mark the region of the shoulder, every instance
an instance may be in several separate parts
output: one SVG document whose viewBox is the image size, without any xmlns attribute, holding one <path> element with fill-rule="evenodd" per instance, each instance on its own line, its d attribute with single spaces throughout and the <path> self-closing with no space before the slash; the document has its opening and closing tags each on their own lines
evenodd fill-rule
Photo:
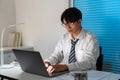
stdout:
<svg viewBox="0 0 120 80">
<path fill-rule="evenodd" d="M 65 43 L 70 40 L 70 34 L 69 33 L 65 33 L 61 38 L 59 41 L 61 43 Z"/>
<path fill-rule="evenodd" d="M 69 37 L 69 33 L 65 33 L 59 37 L 59 40 L 61 40 L 65 39 Z"/>
<path fill-rule="evenodd" d="M 84 38 L 92 38 L 97 39 L 96 35 L 95 35 L 91 32 L 87 30 L 83 29 L 83 34 Z"/>
<path fill-rule="evenodd" d="M 66 39 L 70 38 L 70 34 L 69 33 L 65 33 L 62 37 L 63 40 L 68 40 Z"/>
</svg>

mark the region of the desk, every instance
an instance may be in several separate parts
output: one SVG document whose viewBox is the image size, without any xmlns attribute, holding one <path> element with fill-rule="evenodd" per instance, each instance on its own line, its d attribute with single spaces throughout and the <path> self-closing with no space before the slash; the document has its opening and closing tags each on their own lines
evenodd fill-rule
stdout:
<svg viewBox="0 0 120 80">
<path fill-rule="evenodd" d="M 0 69 L 0 75 L 3 75 L 8 77 L 15 78 L 21 80 L 74 80 L 73 76 L 69 75 L 69 73 L 64 74 L 59 76 L 50 78 L 44 77 L 38 75 L 27 73 L 22 71 L 20 67 L 13 67 L 15 68 L 7 69 Z M 116 74 L 108 72 L 98 71 L 94 70 L 90 70 L 89 72 L 88 70 L 88 80 L 118 80 L 120 78 L 120 74 Z"/>
</svg>

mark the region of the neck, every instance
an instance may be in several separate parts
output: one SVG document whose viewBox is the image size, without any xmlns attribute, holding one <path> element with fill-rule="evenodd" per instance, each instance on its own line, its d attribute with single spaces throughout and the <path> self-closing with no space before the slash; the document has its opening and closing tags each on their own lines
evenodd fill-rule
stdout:
<svg viewBox="0 0 120 80">
<path fill-rule="evenodd" d="M 77 39 L 77 38 L 79 35 L 82 29 L 83 28 L 79 28 L 76 32 L 72 34 L 73 39 Z"/>
</svg>

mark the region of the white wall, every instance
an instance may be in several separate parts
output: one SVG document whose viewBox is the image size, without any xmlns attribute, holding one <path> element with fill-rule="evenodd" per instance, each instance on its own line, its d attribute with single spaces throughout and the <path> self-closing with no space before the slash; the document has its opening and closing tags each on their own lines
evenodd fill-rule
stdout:
<svg viewBox="0 0 120 80">
<path fill-rule="evenodd" d="M 40 51 L 43 57 L 45 58 L 49 56 L 53 51 L 57 43 L 59 38 L 61 38 L 62 34 L 66 31 L 65 30 L 61 25 L 60 16 L 61 18 L 61 13 L 62 13 L 64 9 L 68 8 L 68 0 L 15 0 L 16 4 L 16 21 L 17 23 L 22 22 L 26 23 L 17 29 L 23 32 L 23 44 L 26 46 L 33 46 L 35 50 Z"/>
<path fill-rule="evenodd" d="M 16 20 L 15 15 L 15 1 L 13 0 L 0 0 L 0 36 L 1 38 L 1 34 L 3 27 L 7 27 L 8 25 L 15 24 Z M 9 30 L 6 31 L 7 33 L 5 33 L 4 40 L 4 45 L 7 45 L 7 40 L 8 32 Z M 12 29 L 11 28 L 11 30 L 12 30 Z M 1 40 L 1 39 L 0 38 L 0 40 Z"/>
</svg>

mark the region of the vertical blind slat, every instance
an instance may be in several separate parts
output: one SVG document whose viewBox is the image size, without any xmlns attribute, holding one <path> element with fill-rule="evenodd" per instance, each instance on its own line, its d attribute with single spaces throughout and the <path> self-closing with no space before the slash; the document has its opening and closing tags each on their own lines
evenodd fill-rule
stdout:
<svg viewBox="0 0 120 80">
<path fill-rule="evenodd" d="M 120 0 L 73 0 L 73 6 L 74 6 L 81 10 L 83 14 L 82 27 L 90 31 L 95 34 L 98 38 L 100 46 L 102 46 L 102 52 L 104 56 L 104 63 L 103 68 L 104 70 L 113 72 L 118 73 L 120 74 Z"/>
</svg>

